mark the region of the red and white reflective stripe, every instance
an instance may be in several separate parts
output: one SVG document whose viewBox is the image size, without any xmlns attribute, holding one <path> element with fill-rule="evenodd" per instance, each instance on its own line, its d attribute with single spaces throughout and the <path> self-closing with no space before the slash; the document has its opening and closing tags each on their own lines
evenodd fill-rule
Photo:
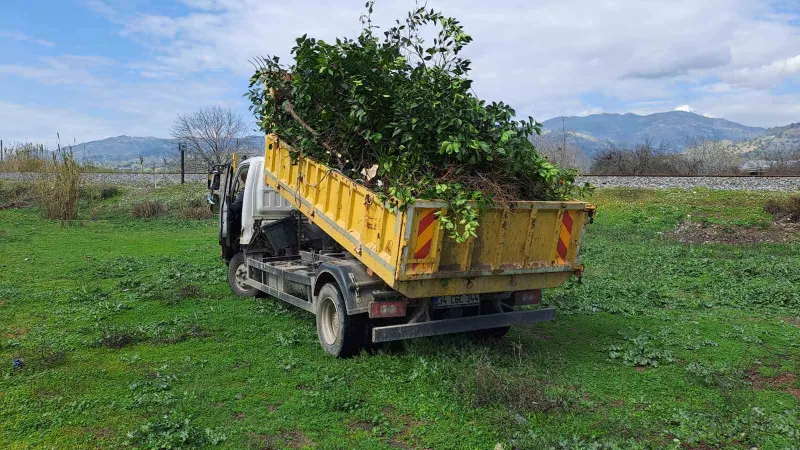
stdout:
<svg viewBox="0 0 800 450">
<path fill-rule="evenodd" d="M 570 211 L 564 211 L 562 218 L 562 224 L 559 235 L 559 241 L 557 247 L 557 264 L 567 264 L 567 255 L 570 244 L 570 240 L 572 232 L 574 220 L 574 212 Z"/>
<path fill-rule="evenodd" d="M 414 259 L 424 259 L 429 257 L 431 252 L 434 228 L 435 214 L 436 210 L 428 210 L 421 218 L 418 224 L 414 255 Z M 412 264 L 412 270 L 416 270 L 418 264 Z"/>
</svg>

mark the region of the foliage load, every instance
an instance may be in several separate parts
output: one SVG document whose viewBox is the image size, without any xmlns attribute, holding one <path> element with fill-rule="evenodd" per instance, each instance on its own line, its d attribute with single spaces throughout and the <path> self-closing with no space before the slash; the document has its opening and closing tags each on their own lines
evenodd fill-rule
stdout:
<svg viewBox="0 0 800 450">
<path fill-rule="evenodd" d="M 503 103 L 488 103 L 476 97 L 471 89 L 470 61 L 459 56 L 472 39 L 455 19 L 422 7 L 410 12 L 407 17 L 378 36 L 378 27 L 371 22 L 372 2 L 367 2 L 368 13 L 361 16 L 362 30 L 356 39 L 337 38 L 335 44 L 303 36 L 297 39 L 293 50 L 294 64 L 282 65 L 278 57 L 259 58 L 256 62 L 257 69 L 250 81 L 249 97 L 260 128 L 267 133 L 274 133 L 300 153 L 321 161 L 355 179 L 363 179 L 377 171 L 367 183 L 400 208 L 417 198 L 447 200 L 451 206 L 449 215 L 442 220 L 453 236 L 462 241 L 474 235 L 480 210 L 491 205 L 520 200 L 561 200 L 577 194 L 580 189 L 574 185 L 575 172 L 558 168 L 536 152 L 528 137 L 541 133 L 541 124 L 531 119 L 515 120 L 515 110 Z M 423 36 L 436 36 L 428 44 Z"/>
</svg>

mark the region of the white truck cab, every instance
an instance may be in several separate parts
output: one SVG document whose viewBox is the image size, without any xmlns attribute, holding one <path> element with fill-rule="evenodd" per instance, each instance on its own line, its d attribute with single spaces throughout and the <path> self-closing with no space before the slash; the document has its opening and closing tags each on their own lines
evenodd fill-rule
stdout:
<svg viewBox="0 0 800 450">
<path fill-rule="evenodd" d="M 250 158 L 240 163 L 234 178 L 236 183 L 241 183 L 241 173 L 247 174 L 244 189 L 244 199 L 242 211 L 241 229 L 239 235 L 239 245 L 247 245 L 251 242 L 254 232 L 256 221 L 273 221 L 282 219 L 290 215 L 293 208 L 279 193 L 265 184 L 263 173 L 264 156 Z M 238 193 L 242 186 L 234 186 L 234 192 Z"/>
</svg>

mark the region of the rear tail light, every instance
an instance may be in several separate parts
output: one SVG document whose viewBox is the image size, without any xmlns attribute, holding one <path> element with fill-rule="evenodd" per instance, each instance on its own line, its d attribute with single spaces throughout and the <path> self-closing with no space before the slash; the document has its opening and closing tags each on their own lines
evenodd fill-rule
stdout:
<svg viewBox="0 0 800 450">
<path fill-rule="evenodd" d="M 518 291 L 513 293 L 514 305 L 518 306 L 525 305 L 537 304 L 541 303 L 542 299 L 542 289 L 536 289 L 534 290 Z"/>
<path fill-rule="evenodd" d="M 379 302 L 372 302 L 370 305 L 370 318 L 378 318 L 401 317 L 406 315 L 406 301 L 381 301 Z"/>
</svg>

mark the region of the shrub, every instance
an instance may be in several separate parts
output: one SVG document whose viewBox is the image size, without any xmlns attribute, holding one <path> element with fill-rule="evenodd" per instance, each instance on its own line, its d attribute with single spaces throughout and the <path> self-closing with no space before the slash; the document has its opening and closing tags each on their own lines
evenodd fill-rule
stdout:
<svg viewBox="0 0 800 450">
<path fill-rule="evenodd" d="M 80 198 L 92 201 L 103 200 L 107 200 L 120 194 L 121 190 L 119 186 L 117 186 L 106 184 L 95 184 L 91 185 L 85 186 L 80 190 Z"/>
<path fill-rule="evenodd" d="M 36 201 L 47 219 L 57 219 L 64 223 L 69 222 L 77 218 L 80 193 L 83 176 L 81 167 L 75 159 L 71 150 L 60 149 L 53 157 L 52 162 L 47 162 L 36 183 Z"/>
<path fill-rule="evenodd" d="M 209 446 L 217 446 L 226 440 L 226 435 L 208 428 L 202 429 L 193 424 L 190 419 L 177 416 L 173 413 L 172 415 L 165 415 L 159 419 L 149 421 L 127 434 L 128 442 L 125 443 L 139 448 L 148 449 L 195 448 Z"/>
<path fill-rule="evenodd" d="M 141 219 L 145 219 L 159 217 L 164 215 L 168 212 L 168 208 L 164 202 L 157 200 L 143 200 L 132 205 L 131 214 L 134 218 Z"/>
<path fill-rule="evenodd" d="M 183 218 L 197 220 L 205 220 L 214 217 L 214 215 L 211 211 L 208 206 L 187 206 L 181 209 L 181 214 Z"/>
<path fill-rule="evenodd" d="M 0 209 L 13 208 L 21 208 L 30 206 L 35 203 L 35 197 L 34 186 L 29 183 L 7 182 L 0 182 Z"/>
<path fill-rule="evenodd" d="M 575 387 L 561 386 L 555 380 L 538 378 L 537 374 L 521 376 L 510 371 L 493 365 L 486 361 L 477 361 L 474 366 L 474 377 L 467 376 L 459 381 L 459 390 L 468 397 L 472 397 L 472 405 L 477 407 L 492 405 L 499 405 L 519 411 L 538 411 L 545 412 L 557 409 L 568 409 L 578 402 L 581 394 Z"/>
<path fill-rule="evenodd" d="M 45 340 L 41 340 L 28 348 L 25 348 L 20 354 L 20 359 L 24 361 L 24 365 L 36 369 L 47 369 L 61 366 L 67 362 L 67 352 L 56 345 L 52 342 Z"/>
<path fill-rule="evenodd" d="M 439 219 L 450 236 L 461 242 L 475 235 L 481 210 L 494 204 L 518 200 L 562 200 L 581 193 L 575 183 L 575 171 L 559 169 L 536 151 L 529 138 L 541 132 L 541 124 L 530 118 L 517 120 L 515 110 L 505 103 L 488 103 L 476 97 L 468 77 L 471 62 L 461 56 L 461 50 L 473 40 L 456 20 L 420 6 L 394 26 L 378 34 L 370 19 L 374 2 L 368 1 L 368 13 L 362 16 L 363 30 L 355 39 L 343 38 L 330 43 L 305 36 L 299 37 L 292 51 L 294 63 L 289 66 L 282 65 L 278 57 L 259 58 L 256 63 L 260 66 L 251 79 L 249 95 L 260 128 L 267 133 L 274 133 L 293 147 L 295 158 L 302 152 L 353 178 L 361 178 L 364 171 L 377 171 L 370 184 L 385 199 L 401 207 L 419 198 L 444 200 L 450 203 L 447 214 Z M 436 36 L 429 48 L 422 47 L 429 34 Z"/>
<path fill-rule="evenodd" d="M 779 221 L 796 223 L 800 223 L 800 196 L 795 196 L 782 200 L 770 200 L 765 204 L 764 209 L 768 214 L 772 215 L 775 221 Z"/>
<path fill-rule="evenodd" d="M 13 144 L 9 147 L 4 149 L 4 158 L 0 163 L 0 170 L 7 172 L 41 172 L 47 169 L 51 153 L 44 144 L 39 144 L 27 142 L 23 143 Z"/>
<path fill-rule="evenodd" d="M 144 341 L 148 337 L 140 330 L 119 328 L 117 327 L 106 326 L 101 328 L 101 333 L 93 345 L 115 349 L 121 348 Z"/>
</svg>

